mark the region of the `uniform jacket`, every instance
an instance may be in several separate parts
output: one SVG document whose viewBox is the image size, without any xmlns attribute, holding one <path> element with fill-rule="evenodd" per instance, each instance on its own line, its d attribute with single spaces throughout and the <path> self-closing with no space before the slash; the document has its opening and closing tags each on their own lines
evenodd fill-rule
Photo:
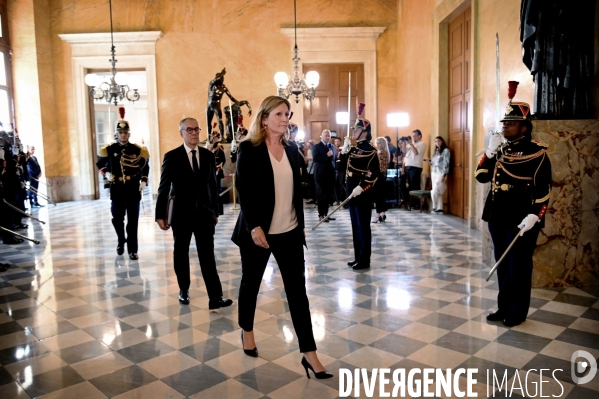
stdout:
<svg viewBox="0 0 599 399">
<path fill-rule="evenodd" d="M 526 136 L 506 144 L 499 150 L 496 156 L 490 159 L 483 155 L 475 172 L 476 179 L 482 183 L 492 183 L 484 206 L 482 218 L 488 222 L 510 226 L 516 226 L 529 214 L 534 214 L 541 217 L 541 223 L 545 223 L 543 216 L 550 198 L 552 181 L 551 170 L 551 164 L 546 149 L 546 145 L 533 141 L 530 137 Z"/>
<path fill-rule="evenodd" d="M 226 162 L 226 158 L 225 153 L 223 146 L 219 143 L 217 143 L 214 147 L 213 145 L 212 151 L 215 155 L 215 159 L 217 178 L 220 179 L 224 178 L 224 166 Z"/>
<path fill-rule="evenodd" d="M 347 157 L 346 178 L 346 193 L 349 196 L 355 187 L 359 185 L 366 191 L 351 201 L 364 202 L 373 202 L 372 194 L 374 185 L 383 180 L 379 178 L 381 175 L 377 149 L 372 146 L 367 140 L 362 140 L 357 143 L 357 145 L 352 147 L 346 156 Z"/>
<path fill-rule="evenodd" d="M 232 237 L 232 241 L 239 246 L 248 244 L 255 245 L 251 237 L 251 230 L 259 226 L 265 233 L 269 231 L 275 204 L 275 197 L 274 176 L 267 146 L 264 142 L 255 147 L 249 140 L 240 142 L 236 173 L 236 186 L 239 194 L 241 209 Z M 300 168 L 301 159 L 295 143 L 291 142 L 284 148 L 293 173 L 293 203 L 297 217 L 298 227 L 304 230 L 304 221 L 302 191 Z"/>
<path fill-rule="evenodd" d="M 186 149 L 183 145 L 166 153 L 162 165 L 161 176 L 156 203 L 155 219 L 167 220 L 167 204 L 169 196 L 175 196 L 172 220 L 171 225 L 176 226 L 180 223 L 188 223 L 194 211 L 205 217 L 213 219 L 218 218 L 218 196 L 216 182 L 215 159 L 214 154 L 209 150 L 198 146 L 199 158 L 199 172 L 197 177 L 194 173 Z"/>
<path fill-rule="evenodd" d="M 96 164 L 101 172 L 110 172 L 114 177 L 114 181 L 105 185 L 110 188 L 110 196 L 112 200 L 119 199 L 141 199 L 141 194 L 139 190 L 140 180 L 147 182 L 149 171 L 149 154 L 146 148 L 135 144 L 129 143 L 123 145 L 117 142 L 109 145 L 101 147 L 98 160 Z"/>
</svg>

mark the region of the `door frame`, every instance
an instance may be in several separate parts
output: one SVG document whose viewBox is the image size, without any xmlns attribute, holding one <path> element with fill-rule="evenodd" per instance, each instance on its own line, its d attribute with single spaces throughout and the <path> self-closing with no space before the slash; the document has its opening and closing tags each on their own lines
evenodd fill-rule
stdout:
<svg viewBox="0 0 599 399">
<path fill-rule="evenodd" d="M 298 55 L 300 59 L 298 63 L 300 71 L 303 71 L 303 64 L 319 63 L 324 64 L 330 63 L 339 64 L 362 63 L 364 67 L 364 96 L 366 104 L 366 118 L 370 120 L 373 126 L 373 131 L 377 131 L 378 110 L 377 105 L 377 67 L 376 40 L 386 29 L 386 27 L 337 27 L 333 28 L 297 28 L 297 35 Z M 293 111 L 299 121 L 304 121 L 304 105 L 295 104 L 295 97 L 290 97 Z M 290 60 L 293 53 L 294 28 L 282 28 L 281 32 L 290 39 Z M 305 131 L 305 126 L 300 127 Z"/>
<path fill-rule="evenodd" d="M 472 45 L 470 82 L 471 92 L 472 111 L 468 115 L 467 124 L 472 128 L 469 152 L 470 157 L 464 161 L 469 163 L 469 170 L 473 172 L 475 164 L 474 155 L 479 147 L 483 146 L 484 135 L 476 134 L 474 130 L 481 120 L 481 111 L 477 101 L 479 97 L 479 86 L 474 84 L 474 80 L 477 73 L 477 66 L 479 62 L 477 49 L 480 41 L 475 34 L 478 30 L 478 21 L 476 17 L 480 0 L 446 0 L 435 7 L 432 15 L 433 45 L 431 76 L 431 137 L 442 136 L 447 142 L 449 127 L 449 117 L 448 113 L 449 105 L 449 51 L 448 47 L 449 37 L 449 22 L 469 7 L 472 7 L 471 16 L 472 26 L 470 34 L 470 38 Z M 465 217 L 471 227 L 476 228 L 480 227 L 478 220 L 482 211 L 475 200 L 475 179 L 470 177 L 468 187 L 468 196 L 464 200 L 468 200 L 468 213 Z"/>
<path fill-rule="evenodd" d="M 71 45 L 72 55 L 71 59 L 73 96 L 77 130 L 73 136 L 73 140 L 77 142 L 79 173 L 79 199 L 90 200 L 95 198 L 95 179 L 96 169 L 92 162 L 85 162 L 93 158 L 93 150 L 95 145 L 92 141 L 89 89 L 84 80 L 86 74 L 93 69 L 105 69 L 110 66 L 108 60 L 110 45 L 110 33 L 85 33 L 81 34 L 59 34 L 60 38 Z M 150 162 L 152 188 L 155 195 L 159 184 L 161 159 L 160 159 L 157 88 L 155 50 L 155 43 L 163 35 L 159 30 L 148 32 L 114 32 L 114 40 L 119 69 L 136 69 L 145 70 L 148 88 L 148 112 L 150 140 L 149 146 Z"/>
</svg>

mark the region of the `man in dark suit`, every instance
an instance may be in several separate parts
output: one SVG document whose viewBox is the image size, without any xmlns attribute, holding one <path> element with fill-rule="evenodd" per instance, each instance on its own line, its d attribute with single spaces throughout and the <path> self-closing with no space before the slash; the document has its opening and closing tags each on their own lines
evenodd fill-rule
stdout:
<svg viewBox="0 0 599 399">
<path fill-rule="evenodd" d="M 39 185 L 39 179 L 41 178 L 42 174 L 41 168 L 37 159 L 34 155 L 35 151 L 35 147 L 31 146 L 29 151 L 30 155 L 27 161 L 27 167 L 29 178 L 30 187 L 34 189 L 29 191 L 29 199 L 31 207 L 42 207 L 44 206 L 38 203 L 37 193 Z"/>
<path fill-rule="evenodd" d="M 312 150 L 314 165 L 314 176 L 317 193 L 317 200 L 319 216 L 320 220 L 327 216 L 329 205 L 332 201 L 335 181 L 335 176 L 336 148 L 330 142 L 331 134 L 329 130 L 325 128 L 321 135 L 321 141 L 314 145 Z M 327 221 L 336 219 L 330 218 Z"/>
<path fill-rule="evenodd" d="M 190 299 L 189 295 L 190 279 L 189 248 L 192 233 L 195 237 L 202 274 L 209 297 L 209 309 L 216 309 L 232 305 L 232 300 L 222 298 L 222 287 L 216 268 L 214 252 L 214 239 L 215 227 L 218 222 L 218 205 L 215 162 L 214 154 L 209 150 L 198 146 L 200 129 L 197 120 L 193 118 L 184 118 L 179 125 L 180 133 L 184 141 L 183 145 L 166 153 L 163 162 L 155 214 L 156 221 L 161 229 L 167 231 L 172 224 L 174 241 L 174 266 L 180 290 L 178 302 L 189 305 Z M 172 215 L 169 226 L 167 211 L 169 195 L 174 197 Z"/>
</svg>

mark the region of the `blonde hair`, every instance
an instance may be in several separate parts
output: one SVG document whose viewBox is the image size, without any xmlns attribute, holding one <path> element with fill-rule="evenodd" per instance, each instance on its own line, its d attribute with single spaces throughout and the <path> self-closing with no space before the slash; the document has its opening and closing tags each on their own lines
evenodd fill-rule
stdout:
<svg viewBox="0 0 599 399">
<path fill-rule="evenodd" d="M 389 147 L 388 148 L 388 143 L 385 137 L 377 137 L 375 141 L 375 145 L 377 148 L 378 151 L 378 143 L 382 143 L 383 149 L 382 151 L 386 153 L 388 157 L 390 156 Z"/>
<path fill-rule="evenodd" d="M 245 140 L 249 140 L 254 146 L 261 144 L 266 139 L 267 133 L 265 126 L 263 124 L 263 119 L 269 116 L 270 112 L 271 112 L 280 105 L 285 104 L 291 111 L 291 105 L 286 99 L 278 96 L 269 96 L 263 100 L 254 118 L 251 123 L 248 133 Z M 289 135 L 289 131 L 287 131 L 281 140 L 285 144 L 288 144 Z"/>
</svg>

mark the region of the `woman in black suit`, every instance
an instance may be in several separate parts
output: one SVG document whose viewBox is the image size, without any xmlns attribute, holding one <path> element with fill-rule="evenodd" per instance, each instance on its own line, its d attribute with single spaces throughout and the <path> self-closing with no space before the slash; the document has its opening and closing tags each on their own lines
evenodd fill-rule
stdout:
<svg viewBox="0 0 599 399">
<path fill-rule="evenodd" d="M 258 353 L 254 339 L 253 326 L 257 297 L 264 272 L 271 252 L 275 258 L 281 272 L 293 324 L 298 338 L 300 350 L 304 355 L 302 363 L 309 378 L 308 368 L 312 370 L 317 378 L 328 378 L 333 377 L 318 360 L 305 284 L 303 247 L 305 240 L 302 192 L 300 169 L 300 159 L 296 145 L 288 140 L 288 129 L 290 104 L 286 99 L 271 95 L 263 101 L 252 123 L 247 137 L 239 146 L 236 175 L 236 183 L 241 203 L 241 209 L 232 238 L 233 242 L 241 248 L 242 276 L 239 293 L 238 321 L 242 331 L 242 339 L 245 354 L 256 357 Z"/>
</svg>

